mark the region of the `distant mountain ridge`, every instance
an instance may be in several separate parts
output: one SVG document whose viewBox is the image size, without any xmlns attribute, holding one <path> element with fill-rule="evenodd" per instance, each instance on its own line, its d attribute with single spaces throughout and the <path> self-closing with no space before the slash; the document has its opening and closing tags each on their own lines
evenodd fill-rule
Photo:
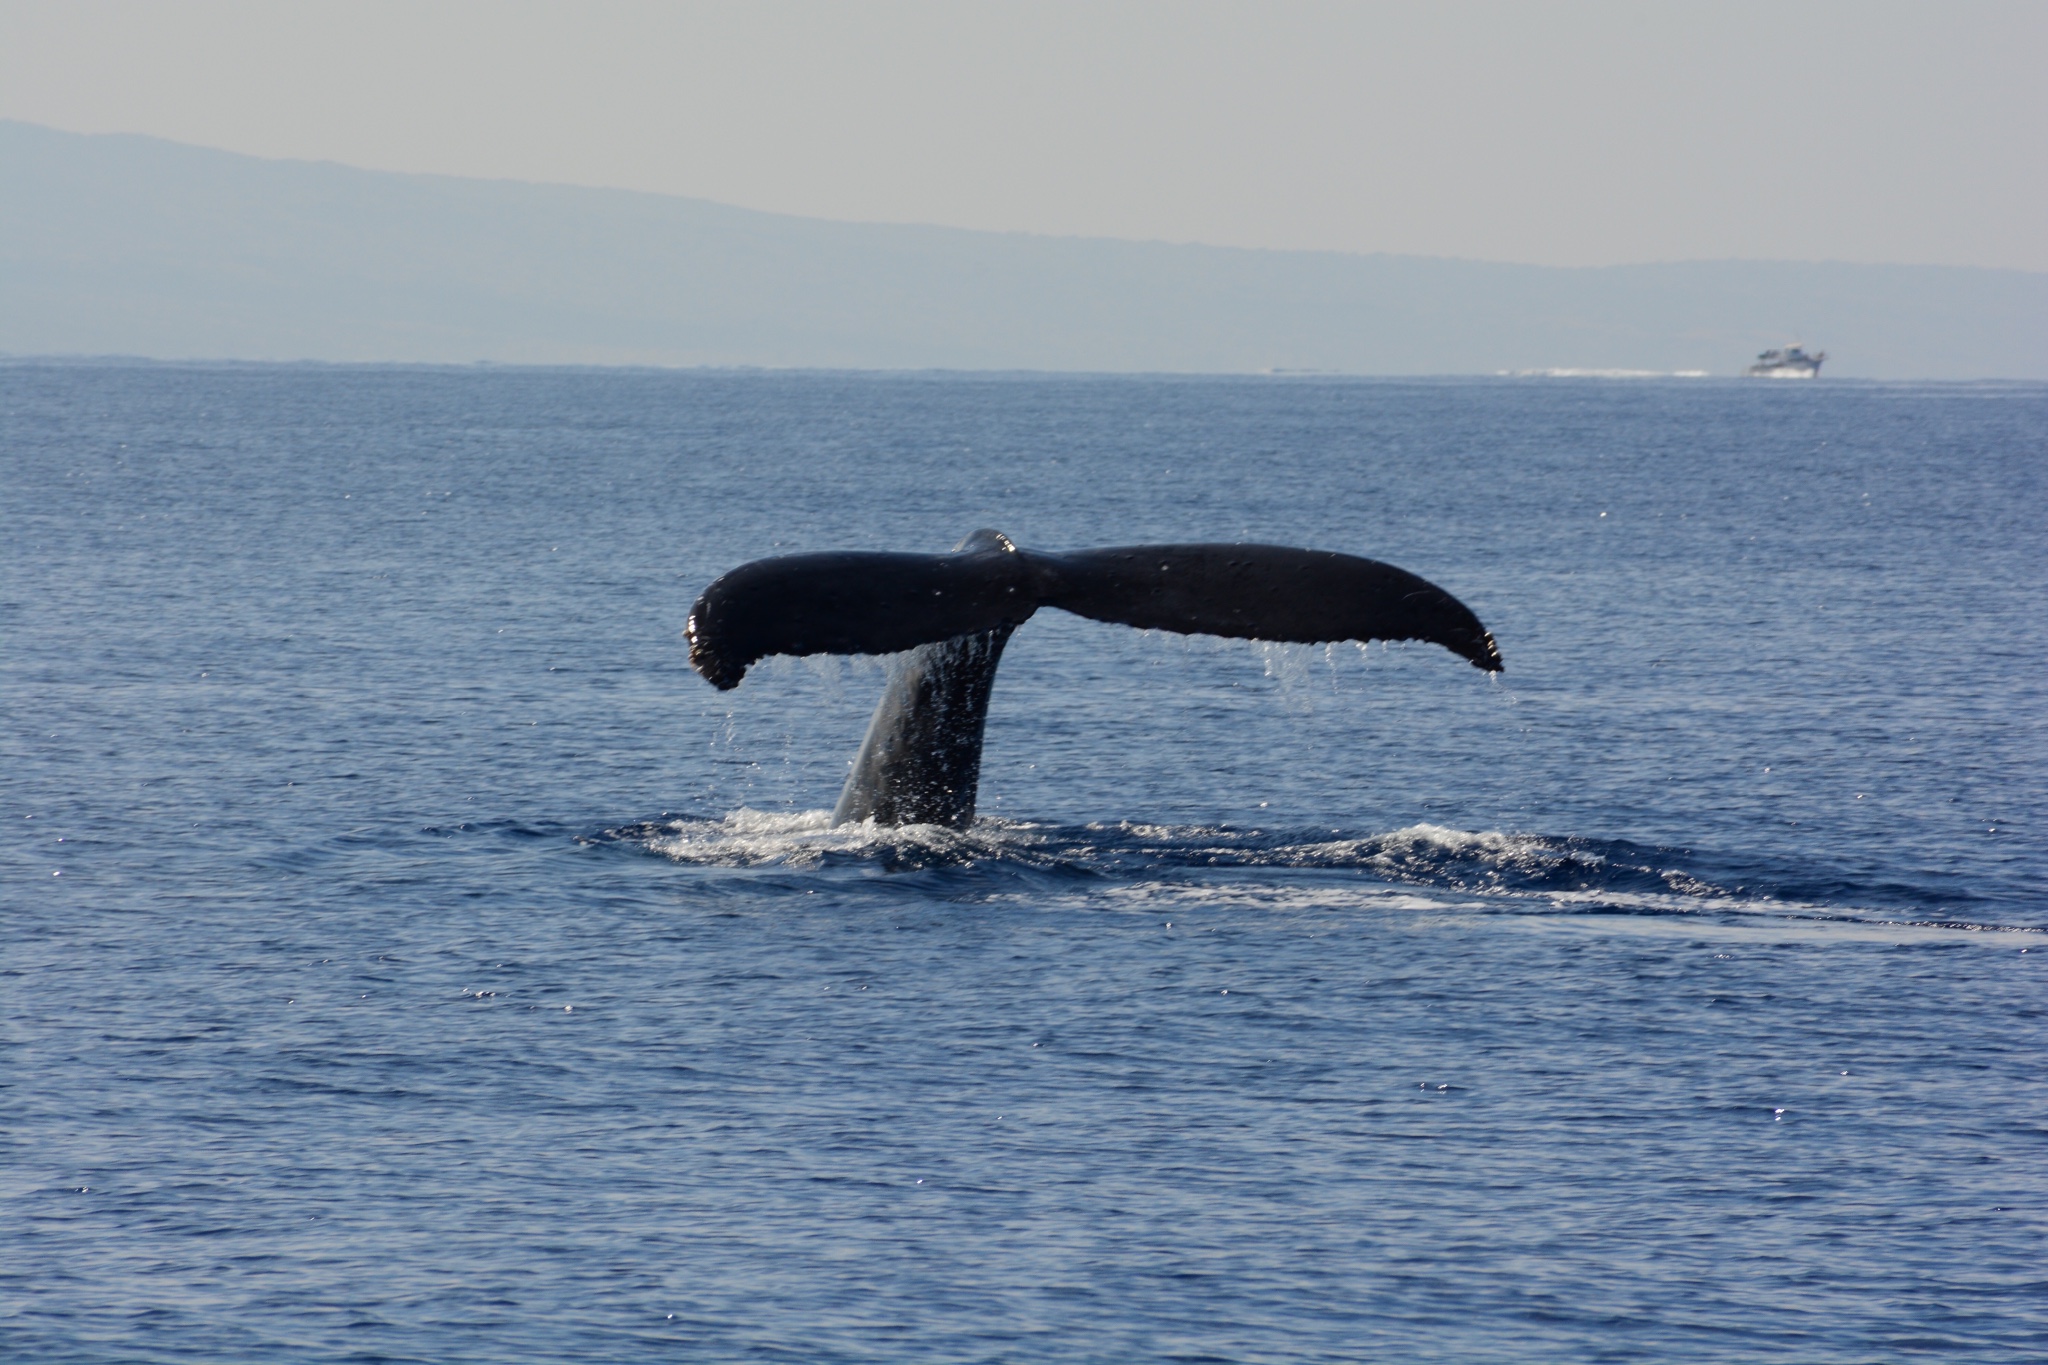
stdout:
<svg viewBox="0 0 2048 1365">
<path fill-rule="evenodd" d="M 1544 369 L 1738 372 L 1758 350 L 1796 340 L 1828 348 L 1830 377 L 2048 379 L 2048 273 L 1946 267 L 1731 261 L 1568 269 L 1422 257 L 1258 250 L 822 221 L 649 193 L 369 171 L 327 163 L 270 160 L 132 135 L 82 135 L 0 120 L 0 353 L 221 359 L 1232 372 L 1319 370 L 1373 374 L 1449 374 Z"/>
</svg>

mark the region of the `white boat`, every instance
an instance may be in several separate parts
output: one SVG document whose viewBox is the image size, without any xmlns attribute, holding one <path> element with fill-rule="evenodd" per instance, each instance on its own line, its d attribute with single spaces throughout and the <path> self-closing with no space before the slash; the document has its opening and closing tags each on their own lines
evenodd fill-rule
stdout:
<svg viewBox="0 0 2048 1365">
<path fill-rule="evenodd" d="M 1824 351 L 1809 354 L 1800 346 L 1795 345 L 1785 348 L 1767 350 L 1759 355 L 1756 362 L 1747 369 L 1746 373 L 1753 377 L 1786 378 L 1817 378 L 1822 362 L 1827 358 Z"/>
</svg>

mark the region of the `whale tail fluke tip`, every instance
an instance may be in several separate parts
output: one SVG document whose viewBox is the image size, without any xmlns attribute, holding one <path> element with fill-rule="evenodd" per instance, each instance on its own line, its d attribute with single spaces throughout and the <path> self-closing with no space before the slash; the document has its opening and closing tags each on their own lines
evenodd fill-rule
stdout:
<svg viewBox="0 0 2048 1365">
<path fill-rule="evenodd" d="M 685 634 L 689 644 L 689 660 L 692 668 L 720 691 L 728 691 L 737 687 L 752 660 L 735 663 L 720 653 L 703 625 L 698 611 L 693 611 L 686 623 Z"/>
</svg>

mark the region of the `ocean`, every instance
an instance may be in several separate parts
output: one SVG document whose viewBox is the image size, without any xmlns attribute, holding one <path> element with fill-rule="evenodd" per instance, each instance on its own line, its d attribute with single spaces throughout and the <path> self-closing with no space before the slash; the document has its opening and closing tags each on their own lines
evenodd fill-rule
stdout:
<svg viewBox="0 0 2048 1365">
<path fill-rule="evenodd" d="M 1541 377 L 1419 380 L 10 363 L 0 366 L 0 771 L 0 1357 L 26 1361 L 2023 1361 L 2048 1353 L 2048 386 Z M 828 548 L 941 551 L 982 525 L 1046 551 L 1159 541 L 1248 540 L 1363 553 L 1442 584 L 1493 630 L 1507 669 L 1491 679 L 1435 646 L 1282 646 L 1134 631 L 1043 610 L 1011 640 L 990 711 L 979 823 L 964 832 L 825 828 L 888 660 L 767 660 L 725 694 L 690 673 L 680 630 L 698 591 L 747 559 Z"/>
</svg>

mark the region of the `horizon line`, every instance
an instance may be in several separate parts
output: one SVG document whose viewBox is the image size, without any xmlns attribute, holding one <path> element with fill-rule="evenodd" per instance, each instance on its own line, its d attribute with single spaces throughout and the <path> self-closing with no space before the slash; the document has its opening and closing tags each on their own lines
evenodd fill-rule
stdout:
<svg viewBox="0 0 2048 1365">
<path fill-rule="evenodd" d="M 1198 380 L 1362 381 L 1397 383 L 1502 380 L 1530 381 L 1585 380 L 1637 383 L 1654 380 L 1682 380 L 1689 384 L 1717 381 L 1741 381 L 1743 387 L 1802 390 L 1818 387 L 1924 385 L 1959 387 L 1995 385 L 2048 388 L 2048 380 L 1998 376 L 1962 378 L 1916 377 L 1875 378 L 1852 376 L 1804 380 L 1765 379 L 1734 371 L 1600 369 L 1568 367 L 1417 373 L 1272 368 L 1241 370 L 1113 370 L 949 367 L 945 366 L 845 366 L 575 361 L 470 361 L 286 359 L 255 359 L 239 357 L 165 357 L 123 353 L 21 353 L 0 351 L 0 368 L 39 366 L 89 368 L 324 369 L 438 371 L 550 371 L 791 377 L 804 375 L 890 378 L 953 377 L 979 379 Z"/>
</svg>

